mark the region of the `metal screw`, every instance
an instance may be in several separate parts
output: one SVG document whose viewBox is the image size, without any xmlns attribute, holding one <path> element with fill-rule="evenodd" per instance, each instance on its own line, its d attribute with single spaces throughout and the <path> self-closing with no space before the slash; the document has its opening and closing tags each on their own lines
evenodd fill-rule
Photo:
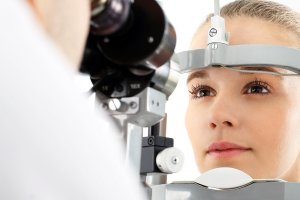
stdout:
<svg viewBox="0 0 300 200">
<path fill-rule="evenodd" d="M 121 101 L 118 99 L 110 99 L 108 105 L 109 109 L 113 111 L 116 111 L 120 109 L 122 104 L 121 105 Z"/>
<path fill-rule="evenodd" d="M 217 35 L 217 31 L 218 33 L 217 29 L 213 28 L 211 28 L 209 32 L 210 37 L 215 37 L 213 36 Z"/>
<path fill-rule="evenodd" d="M 172 161 L 171 162 L 176 165 L 177 164 L 179 163 L 179 158 L 175 156 L 173 158 L 172 156 Z"/>
<path fill-rule="evenodd" d="M 130 101 L 129 106 L 134 109 L 137 107 L 137 103 L 135 102 L 131 102 Z"/>
<path fill-rule="evenodd" d="M 148 144 L 150 145 L 154 145 L 154 140 L 151 136 L 149 139 L 148 137 Z"/>
</svg>

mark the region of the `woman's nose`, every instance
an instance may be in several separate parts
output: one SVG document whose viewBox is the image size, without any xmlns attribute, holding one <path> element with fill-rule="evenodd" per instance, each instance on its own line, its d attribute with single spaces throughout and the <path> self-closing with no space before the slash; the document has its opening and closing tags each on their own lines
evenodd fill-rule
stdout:
<svg viewBox="0 0 300 200">
<path fill-rule="evenodd" d="M 228 121 L 223 121 L 225 122 L 222 122 L 222 126 L 233 127 L 233 126 L 232 122 Z M 218 126 L 221 126 L 221 124 L 220 124 L 217 122 L 211 122 L 210 125 L 210 127 L 214 129 L 215 128 Z"/>
<path fill-rule="evenodd" d="M 236 106 L 237 104 L 234 103 L 231 98 L 218 96 L 220 97 L 215 97 L 213 101 L 210 106 L 209 113 L 209 124 L 210 128 L 215 129 L 226 128 L 230 128 L 237 127 L 239 122 L 237 115 L 239 111 Z"/>
</svg>

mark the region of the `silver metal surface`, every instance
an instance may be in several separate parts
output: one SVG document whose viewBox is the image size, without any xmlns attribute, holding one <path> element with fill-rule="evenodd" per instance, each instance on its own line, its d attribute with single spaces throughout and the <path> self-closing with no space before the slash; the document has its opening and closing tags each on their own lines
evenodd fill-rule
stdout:
<svg viewBox="0 0 300 200">
<path fill-rule="evenodd" d="M 172 94 L 176 87 L 179 79 L 180 74 L 176 71 L 172 70 L 170 67 L 170 62 L 167 63 L 160 67 L 156 70 L 154 75 L 152 79 L 152 82 L 155 83 L 154 89 L 155 88 L 161 91 L 167 95 L 168 98 L 171 94 Z"/>
<path fill-rule="evenodd" d="M 99 98 L 103 105 L 117 122 L 118 126 L 122 131 L 123 136 L 126 144 L 126 163 L 127 167 L 131 162 L 131 166 L 136 169 L 138 173 L 140 169 L 141 155 L 142 142 L 143 132 L 143 127 L 150 127 L 156 124 L 161 121 L 160 130 L 161 134 L 165 135 L 165 122 L 167 121 L 162 120 L 165 116 L 165 112 L 166 96 L 165 94 L 152 88 L 147 88 L 136 96 L 132 97 L 123 98 L 117 99 L 116 98 L 110 99 L 105 99 L 101 93 L 96 94 L 97 98 Z M 160 175 L 156 175 L 156 179 L 158 179 L 161 174 Z M 120 109 L 125 107 L 127 109 Z M 160 183 L 166 183 L 165 181 Z M 163 179 L 164 176 L 160 178 Z"/>
<path fill-rule="evenodd" d="M 266 182 L 262 181 L 260 182 L 255 182 L 251 184 L 241 188 L 232 189 L 224 190 L 215 190 L 205 187 L 193 182 L 180 182 L 163 185 L 156 185 L 152 187 L 152 200 L 257 200 L 294 200 L 299 199 L 300 195 L 300 183 L 274 182 Z"/>
<path fill-rule="evenodd" d="M 164 137 L 166 137 L 167 133 L 166 134 L 167 130 L 166 132 L 167 128 L 167 114 L 165 114 L 165 116 L 159 123 L 160 127 L 159 125 L 159 136 Z"/>
<path fill-rule="evenodd" d="M 216 15 L 220 15 L 220 0 L 214 0 L 214 14 Z"/>
<path fill-rule="evenodd" d="M 140 101 L 139 112 L 135 115 L 133 115 L 129 116 L 129 120 L 133 123 L 134 123 L 140 126 L 147 127 L 151 126 L 157 123 L 165 116 L 165 112 L 166 96 L 165 94 L 156 90 L 152 88 L 148 88 L 138 95 L 139 99 L 140 97 Z"/>
<path fill-rule="evenodd" d="M 127 98 L 116 99 L 118 98 L 106 99 L 102 99 L 101 101 L 104 107 L 107 107 L 109 110 L 109 112 L 112 116 L 117 117 L 120 115 L 128 115 L 137 114 L 139 110 L 140 98 L 138 97 L 125 97 Z"/>
<path fill-rule="evenodd" d="M 176 33 L 174 27 L 169 23 L 168 22 L 166 18 L 166 20 L 165 31 L 164 31 L 162 39 L 160 44 L 153 54 L 152 54 L 146 59 L 146 63 L 145 64 L 151 68 L 155 69 L 161 66 L 166 63 L 166 61 L 170 60 L 174 52 L 175 47 L 176 43 Z"/>
<path fill-rule="evenodd" d="M 126 144 L 126 158 L 125 162 L 126 166 L 134 169 L 138 174 L 140 173 L 141 159 L 142 140 L 143 134 L 143 128 L 130 123 L 127 123 L 126 131 L 127 129 L 126 137 L 127 135 Z"/>
<path fill-rule="evenodd" d="M 165 105 L 167 100 L 165 94 L 152 88 L 148 87 L 136 96 L 132 97 L 128 97 L 119 99 L 120 103 L 127 109 L 114 109 L 114 104 L 110 102 L 113 100 L 111 99 L 102 100 L 104 106 L 110 104 L 113 109 L 108 112 L 115 118 L 119 120 L 124 121 L 125 118 L 127 122 L 143 127 L 148 127 L 153 125 L 159 122 L 165 115 Z M 115 98 L 113 101 L 116 102 Z"/>
<path fill-rule="evenodd" d="M 159 132 L 158 136 L 157 133 L 153 133 L 153 129 L 151 128 L 148 129 L 148 132 L 147 137 L 153 136 L 157 136 L 166 137 L 166 133 L 167 119 L 167 114 L 164 115 L 166 116 L 159 121 L 159 122 L 160 123 L 155 125 L 159 127 L 158 134 Z"/>
<path fill-rule="evenodd" d="M 205 49 L 200 49 L 182 52 L 176 54 L 172 57 L 172 61 L 177 65 L 172 67 L 172 68 L 182 73 L 190 72 L 196 70 L 202 69 L 206 67 L 213 66 L 225 66 L 229 67 L 240 66 L 245 66 L 276 67 L 286 69 L 292 71 L 296 73 L 300 73 L 300 50 L 295 49 L 286 47 L 279 46 L 263 45 L 234 45 L 232 46 L 224 44 L 218 43 L 218 47 L 216 50 L 211 44 Z"/>
<path fill-rule="evenodd" d="M 157 185 L 166 184 L 167 180 L 167 175 L 162 173 L 148 173 L 147 176 L 144 176 L 145 182 L 149 187 L 151 187 L 155 185 Z"/>
</svg>

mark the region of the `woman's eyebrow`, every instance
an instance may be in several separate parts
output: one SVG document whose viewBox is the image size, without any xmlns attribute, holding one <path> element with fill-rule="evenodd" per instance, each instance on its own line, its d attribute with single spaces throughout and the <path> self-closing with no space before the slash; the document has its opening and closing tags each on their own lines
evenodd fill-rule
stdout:
<svg viewBox="0 0 300 200">
<path fill-rule="evenodd" d="M 264 67 L 250 66 L 244 66 L 239 68 L 243 69 L 241 70 L 251 70 L 262 71 L 266 71 L 271 72 L 280 73 L 279 71 L 271 67 Z"/>
<path fill-rule="evenodd" d="M 250 70 L 256 71 L 271 72 L 280 74 L 281 73 L 278 69 L 277 71 L 274 67 L 264 67 L 248 66 L 244 66 L 240 68 L 242 69 L 240 70 L 248 70 L 252 71 Z M 283 79 L 282 76 L 278 75 L 274 76 L 278 78 L 280 79 Z M 239 72 L 243 75 L 251 74 L 252 73 L 247 73 Z"/>
<path fill-rule="evenodd" d="M 187 79 L 187 84 L 192 80 L 196 78 L 200 78 L 204 79 L 209 77 L 209 74 L 205 72 L 207 71 L 202 70 L 198 71 L 197 71 L 190 74 L 189 75 Z"/>
<path fill-rule="evenodd" d="M 262 71 L 266 72 L 281 73 L 281 72 L 271 67 L 264 67 L 248 66 L 244 66 L 239 68 L 242 70 L 247 70 Z M 202 79 L 209 78 L 209 74 L 205 71 L 203 70 L 199 70 L 201 71 L 197 71 L 190 74 L 187 79 L 187 84 L 192 80 L 196 78 L 200 78 Z M 248 75 L 252 73 L 238 72 L 242 75 Z M 279 77 L 277 78 L 282 79 L 282 76 L 279 75 L 275 77 Z"/>
</svg>

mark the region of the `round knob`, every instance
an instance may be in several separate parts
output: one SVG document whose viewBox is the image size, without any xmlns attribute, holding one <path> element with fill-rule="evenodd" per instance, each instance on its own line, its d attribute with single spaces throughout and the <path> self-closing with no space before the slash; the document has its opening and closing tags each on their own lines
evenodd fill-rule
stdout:
<svg viewBox="0 0 300 200">
<path fill-rule="evenodd" d="M 156 163 L 158 167 L 162 172 L 167 173 L 175 173 L 181 170 L 183 166 L 184 160 L 184 156 L 182 152 L 178 149 L 174 147 L 172 147 L 164 150 L 159 153 L 156 158 Z"/>
</svg>

